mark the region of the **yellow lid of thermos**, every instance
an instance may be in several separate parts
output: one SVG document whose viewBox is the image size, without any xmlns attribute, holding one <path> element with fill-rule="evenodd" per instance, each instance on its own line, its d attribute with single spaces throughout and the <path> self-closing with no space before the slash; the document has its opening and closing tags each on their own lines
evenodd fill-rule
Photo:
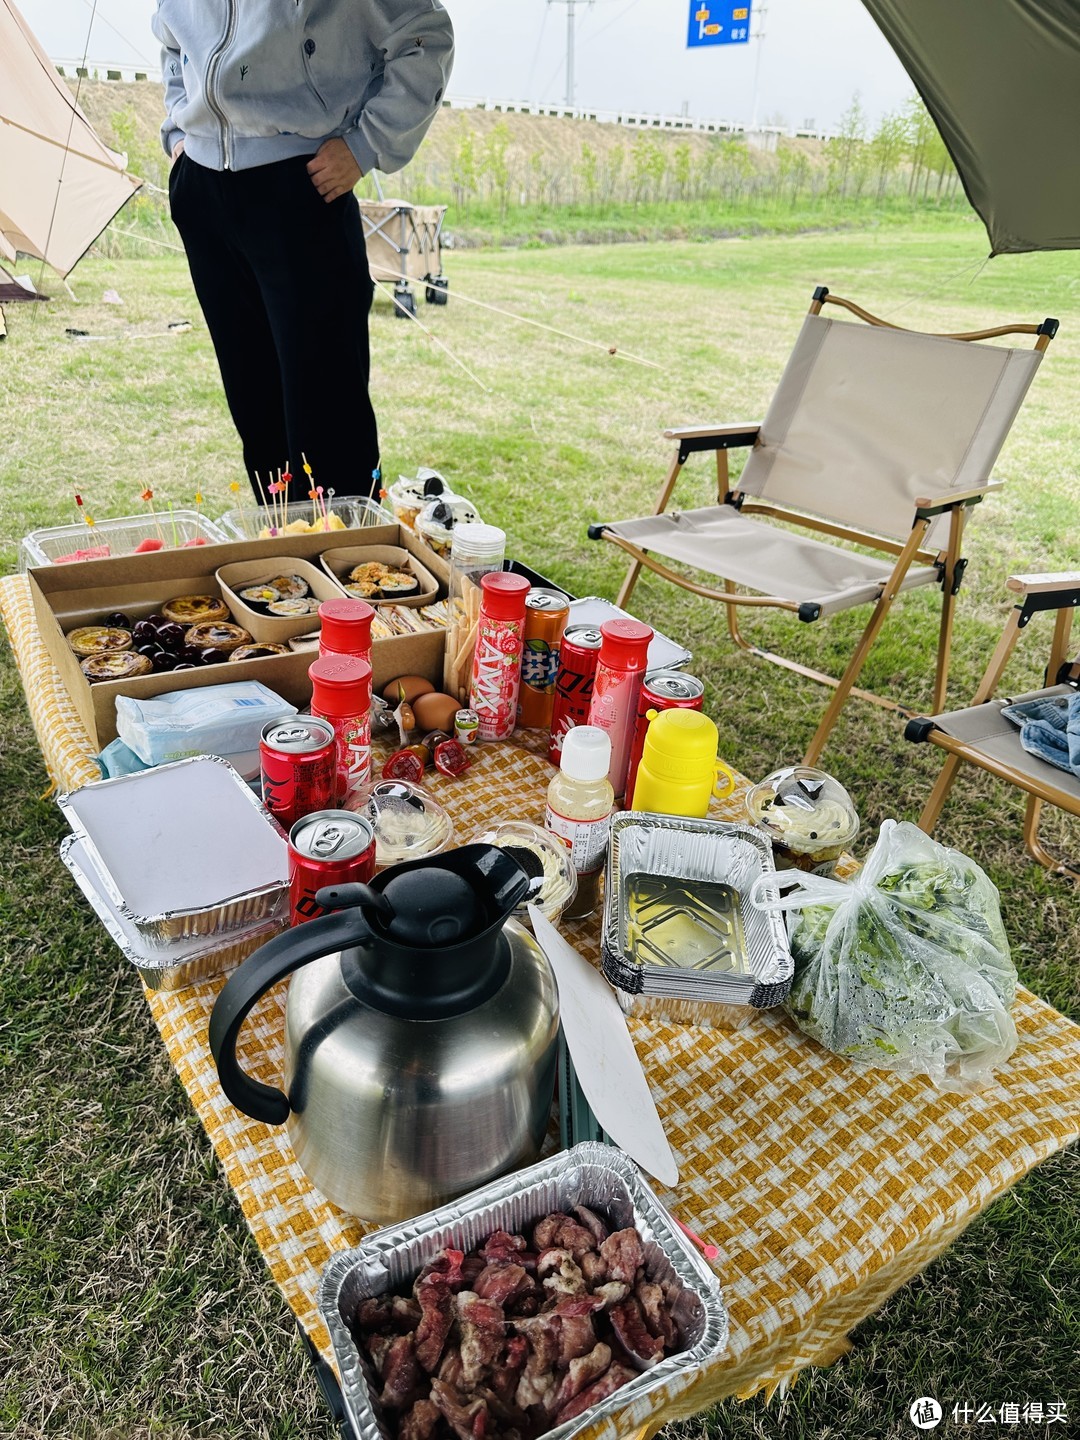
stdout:
<svg viewBox="0 0 1080 1440">
<path fill-rule="evenodd" d="M 629 807 L 650 812 L 704 818 L 712 795 L 722 798 L 735 788 L 731 772 L 717 760 L 718 731 L 714 722 L 702 712 L 677 708 L 658 712 L 648 712 L 650 721 Z"/>
</svg>

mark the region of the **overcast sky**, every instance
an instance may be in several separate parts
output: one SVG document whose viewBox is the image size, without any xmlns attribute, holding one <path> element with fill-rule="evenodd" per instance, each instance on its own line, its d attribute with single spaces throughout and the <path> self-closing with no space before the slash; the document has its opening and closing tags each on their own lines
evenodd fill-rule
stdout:
<svg viewBox="0 0 1080 1440">
<path fill-rule="evenodd" d="M 758 118 L 833 126 L 857 89 L 871 118 L 899 105 L 914 89 L 897 59 L 858 0 L 767 0 L 764 42 L 690 50 L 686 46 L 690 0 L 577 0 L 576 97 L 582 107 L 680 113 L 686 104 L 691 115 L 749 121 L 752 111 L 756 52 L 760 48 Z M 451 95 L 560 102 L 565 95 L 566 0 L 447 0 L 459 40 Z M 157 47 L 148 27 L 155 0 L 99 0 L 88 49 L 90 63 L 157 64 Z M 55 58 L 77 59 L 86 51 L 92 0 L 16 0 L 44 47 Z"/>
</svg>

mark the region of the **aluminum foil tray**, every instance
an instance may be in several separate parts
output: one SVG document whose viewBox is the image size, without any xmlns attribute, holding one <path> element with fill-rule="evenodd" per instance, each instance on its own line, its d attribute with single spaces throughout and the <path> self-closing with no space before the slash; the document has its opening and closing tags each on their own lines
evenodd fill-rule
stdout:
<svg viewBox="0 0 1080 1440">
<path fill-rule="evenodd" d="M 706 1023 L 707 1005 L 768 1007 L 781 1003 L 789 991 L 794 968 L 780 914 L 757 909 L 745 899 L 755 879 L 774 870 L 770 841 L 751 826 L 630 811 L 614 817 L 610 835 L 601 950 L 604 973 L 619 992 L 626 1014 L 653 1013 L 686 1023 Z M 665 1003 L 665 1009 L 643 1003 L 648 996 Z M 640 998 L 635 1009 L 626 1002 Z"/>
<path fill-rule="evenodd" d="M 61 843 L 60 856 L 99 919 L 124 956 L 136 969 L 145 986 L 153 990 L 175 990 L 226 973 L 288 925 L 288 904 L 283 895 L 280 916 L 260 922 L 249 929 L 228 932 L 218 937 L 199 936 L 175 941 L 160 951 L 147 953 L 136 934 L 128 929 L 118 911 L 98 888 L 96 873 L 88 860 L 81 840 L 72 834 Z"/>
<path fill-rule="evenodd" d="M 287 841 L 282 829 L 232 767 L 219 757 L 203 755 L 85 786 L 57 800 L 106 896 L 140 947 L 152 953 L 165 949 L 175 940 L 248 928 L 279 915 L 287 888 Z"/>
<path fill-rule="evenodd" d="M 361 1300 L 404 1287 L 444 1247 L 472 1250 L 498 1228 L 519 1232 L 551 1211 L 584 1204 L 604 1215 L 614 1228 L 635 1225 L 642 1238 L 652 1279 L 675 1286 L 674 1314 L 686 1350 L 667 1358 L 573 1420 L 546 1432 L 545 1440 L 568 1440 L 596 1421 L 619 1411 L 633 1400 L 662 1387 L 670 1395 L 692 1384 L 700 1367 L 724 1351 L 728 1333 L 727 1312 L 715 1274 L 677 1228 L 631 1160 L 620 1151 L 602 1144 L 584 1143 L 410 1221 L 373 1233 L 358 1247 L 333 1257 L 322 1274 L 318 1307 L 331 1335 L 347 1413 L 358 1440 L 393 1440 L 393 1432 L 373 1400 L 371 1386 L 379 1384 L 366 1369 L 347 1324 Z"/>
<path fill-rule="evenodd" d="M 607 600 L 597 596 L 590 596 L 570 601 L 568 626 L 587 625 L 599 628 L 605 621 L 621 618 L 636 618 Z M 647 660 L 647 672 L 663 669 L 680 669 L 691 661 L 693 653 L 660 632 L 655 631 L 649 646 Z"/>
</svg>

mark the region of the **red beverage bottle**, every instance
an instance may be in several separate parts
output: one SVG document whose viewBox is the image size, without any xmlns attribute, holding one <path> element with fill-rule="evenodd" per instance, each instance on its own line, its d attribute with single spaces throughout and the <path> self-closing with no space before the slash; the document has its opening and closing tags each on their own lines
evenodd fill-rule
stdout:
<svg viewBox="0 0 1080 1440">
<path fill-rule="evenodd" d="M 704 686 L 701 680 L 674 670 L 655 671 L 643 681 L 637 709 L 637 717 L 628 765 L 625 792 L 627 803 L 632 809 L 634 782 L 643 751 L 646 734 L 650 722 L 649 712 L 660 712 L 666 709 L 680 708 L 702 711 Z"/>
<path fill-rule="evenodd" d="M 316 893 L 324 887 L 356 882 L 370 882 L 375 874 L 376 845 L 373 827 L 367 819 L 351 812 L 327 809 L 306 816 L 296 822 L 289 834 L 288 850 L 290 893 L 290 924 L 295 925 L 327 913 L 315 901 Z"/>
<path fill-rule="evenodd" d="M 566 629 L 561 642 L 551 722 L 551 737 L 548 753 L 549 763 L 560 765 L 564 738 L 571 728 L 587 723 L 602 636 L 598 628 L 580 624 Z"/>
<path fill-rule="evenodd" d="M 335 733 L 337 768 L 337 786 L 336 803 L 341 806 L 351 796 L 361 791 L 370 783 L 371 769 L 370 709 L 371 703 L 371 665 L 355 657 L 329 655 L 314 661 L 308 669 L 313 688 L 311 714 L 329 722 Z"/>
<path fill-rule="evenodd" d="M 304 815 L 333 806 L 336 796 L 336 745 L 333 727 L 326 720 L 300 715 L 287 720 L 270 721 L 263 729 L 260 744 L 262 797 L 267 808 L 287 832 Z"/>
<path fill-rule="evenodd" d="M 605 730 L 611 738 L 612 752 L 608 777 L 618 800 L 625 794 L 627 774 L 637 717 L 637 708 L 647 663 L 648 649 L 654 632 L 649 626 L 632 618 L 605 621 L 600 627 L 602 639 L 587 724 Z"/>
<path fill-rule="evenodd" d="M 531 586 L 524 576 L 502 571 L 484 574 L 481 578 L 482 597 L 478 623 L 468 707 L 475 710 L 479 718 L 478 735 L 481 740 L 499 740 L 508 738 L 514 732 L 520 684 L 526 597 Z"/>
<path fill-rule="evenodd" d="M 375 610 L 364 601 L 356 599 L 333 599 L 322 603 L 319 608 L 320 631 L 319 658 L 331 654 L 353 656 L 370 664 L 372 642 L 371 631 Z"/>
</svg>

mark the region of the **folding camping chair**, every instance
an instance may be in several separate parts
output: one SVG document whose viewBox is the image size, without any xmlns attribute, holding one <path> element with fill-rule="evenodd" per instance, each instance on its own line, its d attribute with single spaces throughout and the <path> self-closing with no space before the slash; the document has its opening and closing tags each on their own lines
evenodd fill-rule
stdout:
<svg viewBox="0 0 1080 1440">
<path fill-rule="evenodd" d="M 666 430 L 677 450 L 651 517 L 589 526 L 590 538 L 612 541 L 633 558 L 616 603 L 626 608 L 642 566 L 686 589 L 726 605 L 730 637 L 744 650 L 836 688 L 804 758 L 816 762 L 850 693 L 911 714 L 896 701 L 854 686 L 891 606 L 901 591 L 938 583 L 943 599 L 934 688 L 934 710 L 945 704 L 955 597 L 966 565 L 960 546 L 968 511 L 1001 482 L 990 482 L 991 469 L 1058 322 L 1007 325 L 963 335 L 931 335 L 900 329 L 819 287 L 763 423 Z M 768 607 L 792 612 L 806 623 L 866 603 L 874 608 L 840 680 L 750 643 L 739 631 L 737 607 Z M 717 505 L 688 511 L 666 509 L 684 464 L 697 451 L 716 452 Z M 720 578 L 722 589 L 709 588 L 654 559 L 651 551 Z M 1033 351 L 969 343 L 1009 334 L 1036 335 Z M 737 489 L 729 489 L 728 449 L 751 449 Z M 824 303 L 842 306 L 867 324 L 831 321 L 820 314 Z M 800 533 L 749 517 L 761 516 L 799 526 Z M 876 556 L 843 547 L 838 541 L 870 548 Z M 743 594 L 737 584 L 762 593 Z"/>
<path fill-rule="evenodd" d="M 1024 790 L 1028 796 L 1024 826 L 1024 842 L 1029 854 L 1052 872 L 1080 877 L 1080 868 L 1054 858 L 1038 838 L 1042 808 L 1046 802 L 1080 817 L 1080 778 L 1023 749 L 1019 727 L 1003 713 L 1008 706 L 1066 699 L 1080 691 L 1080 657 L 1067 659 L 1073 612 L 1080 604 L 1080 571 L 1058 573 L 1014 576 L 1007 581 L 1008 588 L 1020 595 L 969 708 L 910 720 L 905 731 L 907 740 L 934 743 L 946 752 L 946 761 L 917 823 L 928 835 L 933 831 L 961 763 L 968 762 Z M 995 692 L 1022 631 L 1037 613 L 1051 611 L 1056 614 L 1044 689 L 1011 698 L 997 698 Z"/>
</svg>

